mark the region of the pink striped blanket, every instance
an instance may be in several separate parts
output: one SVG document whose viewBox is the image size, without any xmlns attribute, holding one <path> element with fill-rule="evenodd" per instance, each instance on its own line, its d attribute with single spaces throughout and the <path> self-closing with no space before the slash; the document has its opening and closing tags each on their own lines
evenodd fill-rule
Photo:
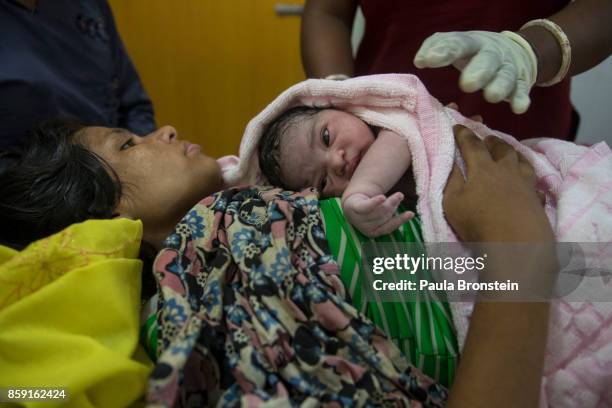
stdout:
<svg viewBox="0 0 612 408">
<path fill-rule="evenodd" d="M 538 188 L 546 194 L 546 212 L 559 242 L 597 242 L 610 252 L 612 237 L 612 153 L 604 142 L 588 147 L 551 139 L 531 139 L 521 143 L 512 137 L 465 118 L 460 114 L 443 106 L 429 94 L 416 76 L 392 74 L 356 78 L 344 81 L 308 80 L 286 90 L 248 124 L 240 146 L 240 157 L 228 156 L 220 159 L 226 182 L 232 185 L 243 183 L 263 183 L 257 161 L 258 142 L 264 130 L 276 117 L 289 108 L 300 105 L 332 107 L 353 113 L 369 124 L 385 128 L 405 136 L 412 153 L 412 166 L 419 198 L 416 210 L 421 218 L 424 238 L 429 242 L 456 242 L 457 238 L 445 219 L 442 206 L 442 194 L 457 153 L 452 130 L 454 124 L 464 124 L 480 136 L 495 135 L 505 140 L 526 157 L 534 167 L 538 180 Z M 581 302 L 555 301 L 551 320 L 542 391 L 542 406 L 567 407 L 595 407 L 612 406 L 612 282 L 606 282 L 599 277 L 598 285 L 609 285 L 610 302 Z M 452 303 L 454 318 L 460 345 L 465 340 L 472 305 L 461 303 Z"/>
</svg>

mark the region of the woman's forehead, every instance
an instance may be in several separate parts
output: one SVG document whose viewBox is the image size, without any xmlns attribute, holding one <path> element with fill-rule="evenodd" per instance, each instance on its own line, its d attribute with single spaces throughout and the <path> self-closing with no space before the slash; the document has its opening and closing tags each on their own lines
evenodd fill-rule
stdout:
<svg viewBox="0 0 612 408">
<path fill-rule="evenodd" d="M 94 126 L 89 126 L 80 130 L 77 135 L 76 135 L 79 141 L 89 146 L 97 145 L 103 142 L 105 135 L 110 132 L 110 128 Z"/>
<path fill-rule="evenodd" d="M 89 126 L 81 130 L 79 137 L 81 142 L 91 145 L 103 145 L 114 140 L 118 137 L 131 134 L 130 132 L 124 129 L 118 128 L 111 128 L 100 126 Z"/>
<path fill-rule="evenodd" d="M 92 126 L 91 127 L 87 127 L 81 130 L 77 136 L 79 141 L 88 147 L 88 148 L 97 153 L 102 153 L 111 151 L 110 147 L 116 139 L 126 133 L 124 129 L 93 126 Z"/>
</svg>

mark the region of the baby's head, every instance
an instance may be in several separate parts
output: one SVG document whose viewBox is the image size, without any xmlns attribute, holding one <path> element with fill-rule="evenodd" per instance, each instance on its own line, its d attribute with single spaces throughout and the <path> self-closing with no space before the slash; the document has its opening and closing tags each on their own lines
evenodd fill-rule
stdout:
<svg viewBox="0 0 612 408">
<path fill-rule="evenodd" d="M 349 113 L 333 109 L 322 109 L 307 107 L 297 107 L 287 111 L 276 120 L 266 129 L 259 146 L 259 162 L 262 172 L 271 184 L 291 190 L 300 190 L 310 186 L 318 188 L 322 197 L 337 197 L 341 196 L 361 159 L 375 139 L 375 135 L 368 125 L 357 117 Z"/>
</svg>

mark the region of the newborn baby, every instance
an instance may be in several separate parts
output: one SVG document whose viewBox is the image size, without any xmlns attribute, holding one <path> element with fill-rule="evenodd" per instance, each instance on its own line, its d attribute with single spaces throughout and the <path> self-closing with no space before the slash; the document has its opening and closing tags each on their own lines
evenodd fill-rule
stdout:
<svg viewBox="0 0 612 408">
<path fill-rule="evenodd" d="M 465 125 L 480 136 L 494 135 L 514 147 L 534 168 L 538 189 L 546 195 L 545 209 L 558 242 L 583 242 L 600 243 L 602 261 L 610 260 L 612 235 L 612 150 L 603 142 L 588 147 L 551 139 L 532 139 L 519 142 L 512 137 L 465 118 L 457 112 L 444 107 L 431 96 L 416 76 L 394 74 L 355 78 L 343 81 L 309 80 L 295 85 L 284 92 L 249 123 L 240 146 L 240 157 L 227 157 L 220 159 L 226 185 L 270 183 L 294 188 L 312 185 L 321 189 L 323 196 L 342 196 L 345 207 L 356 206 L 350 210 L 374 235 L 390 229 L 410 214 L 391 215 L 403 195 L 392 193 L 387 199 L 379 195 L 394 191 L 393 184 L 410 167 L 418 198 L 417 206 L 424 242 L 456 242 L 457 238 L 444 218 L 443 191 L 454 163 L 462 161 L 457 155 L 452 129 L 455 124 Z M 609 302 L 573 301 L 558 299 L 552 307 L 542 391 L 542 404 L 556 407 L 571 406 L 592 407 L 601 406 L 601 401 L 612 401 L 612 393 L 609 386 L 612 380 L 612 308 Z M 459 344 L 464 344 L 471 308 L 462 302 L 453 302 L 451 306 Z M 583 281 L 609 291 L 612 284 L 598 276 L 586 277 Z M 399 188 L 404 195 L 413 191 Z M 293 108 L 307 105 L 314 108 Z"/>
<path fill-rule="evenodd" d="M 297 107 L 287 111 L 270 125 L 262 137 L 259 153 L 259 164 L 264 175 L 274 185 L 297 191 L 309 186 L 317 187 L 322 197 L 341 197 L 343 210 L 349 221 L 367 236 L 374 237 L 392 232 L 413 216 L 414 212 L 408 211 L 396 215 L 396 211 L 405 194 L 398 191 L 385 196 L 407 171 L 411 162 L 410 149 L 405 138 L 390 130 L 371 126 L 354 115 L 340 110 Z"/>
</svg>

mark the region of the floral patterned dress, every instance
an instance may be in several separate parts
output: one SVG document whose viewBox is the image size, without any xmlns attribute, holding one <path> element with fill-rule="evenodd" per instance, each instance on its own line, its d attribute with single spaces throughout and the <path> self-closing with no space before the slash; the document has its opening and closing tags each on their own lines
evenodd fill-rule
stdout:
<svg viewBox="0 0 612 408">
<path fill-rule="evenodd" d="M 395 345 L 347 300 L 336 263 L 331 256 L 325 237 L 316 193 L 308 189 L 296 194 L 269 188 L 239 188 L 224 191 L 206 198 L 193 208 L 164 242 L 164 248 L 155 259 L 154 270 L 158 284 L 158 360 L 150 378 L 147 402 L 153 406 L 255 406 L 272 403 L 282 406 L 442 406 L 447 398 L 447 390 L 406 362 Z"/>
</svg>

